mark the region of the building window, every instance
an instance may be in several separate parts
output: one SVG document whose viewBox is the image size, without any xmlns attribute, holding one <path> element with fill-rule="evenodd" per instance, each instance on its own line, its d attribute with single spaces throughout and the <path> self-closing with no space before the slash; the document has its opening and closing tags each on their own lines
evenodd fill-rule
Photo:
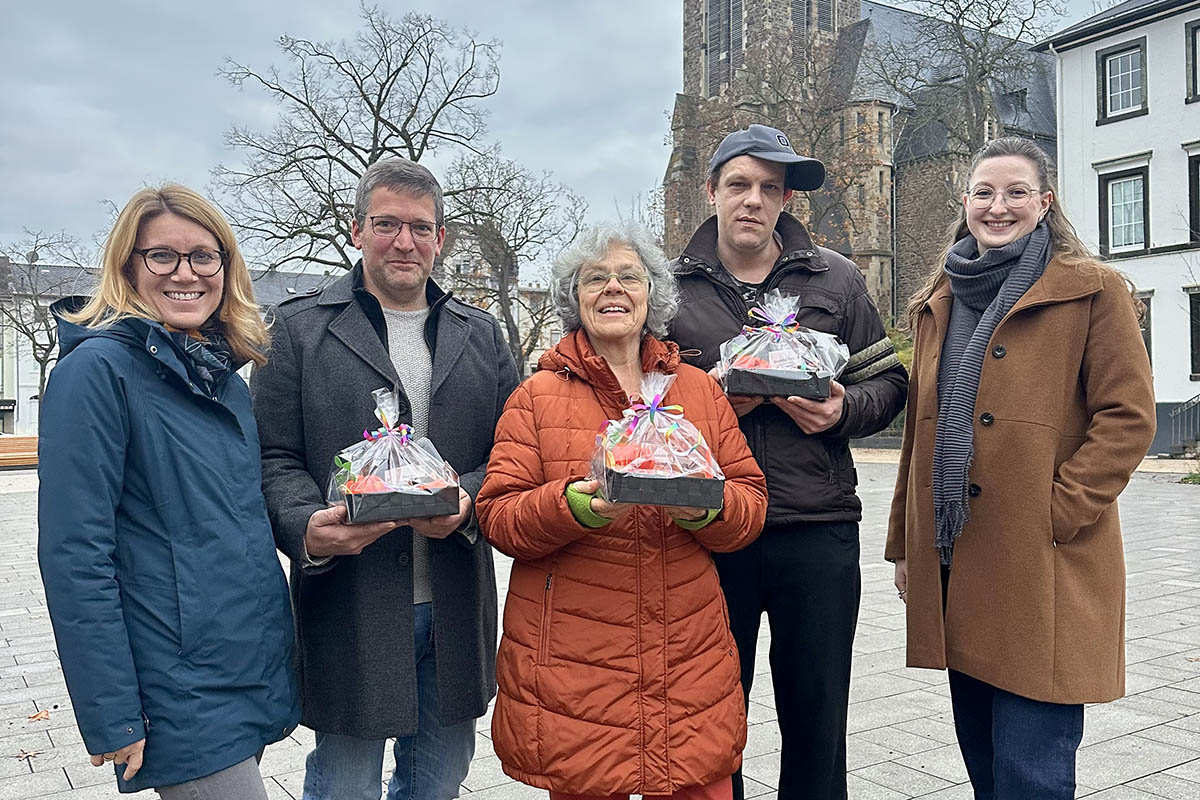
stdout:
<svg viewBox="0 0 1200 800">
<path fill-rule="evenodd" d="M 877 115 L 877 140 L 880 145 L 885 144 L 885 131 L 886 113 L 881 111 Z"/>
<path fill-rule="evenodd" d="M 791 9 L 791 18 L 792 26 L 791 41 L 793 66 L 797 69 L 798 73 L 802 78 L 807 72 L 808 15 L 808 0 L 792 0 Z"/>
<path fill-rule="evenodd" d="M 817 15 L 817 26 L 819 31 L 831 32 L 835 30 L 835 15 L 834 0 L 816 0 Z"/>
<path fill-rule="evenodd" d="M 1185 23 L 1185 40 L 1188 89 L 1186 103 L 1200 101 L 1200 19 Z"/>
<path fill-rule="evenodd" d="M 1098 105 L 1097 124 L 1104 124 L 1148 113 L 1146 59 L 1146 38 L 1142 38 L 1097 52 L 1097 99 Z"/>
<path fill-rule="evenodd" d="M 1200 287 L 1186 287 L 1189 297 L 1189 316 L 1191 359 L 1191 381 L 1200 380 Z"/>
<path fill-rule="evenodd" d="M 1143 314 L 1139 322 L 1139 326 L 1151 365 L 1153 367 L 1152 330 L 1152 302 L 1153 290 L 1137 292 L 1137 298 L 1143 305 Z"/>
<path fill-rule="evenodd" d="M 1200 242 L 1200 154 L 1189 156 L 1188 167 L 1189 207 L 1189 214 L 1190 242 Z"/>
<path fill-rule="evenodd" d="M 867 131 L 868 133 L 866 115 L 859 111 L 856 116 L 857 126 L 857 142 L 866 144 L 867 139 Z"/>
<path fill-rule="evenodd" d="M 1149 210 L 1147 199 L 1148 195 L 1149 173 L 1148 166 L 1100 176 L 1100 237 L 1102 255 L 1143 250 L 1148 246 Z"/>
<path fill-rule="evenodd" d="M 708 0 L 703 23 L 706 31 L 707 79 L 707 92 L 710 97 L 718 95 L 722 87 L 730 83 L 733 71 L 743 65 L 743 41 L 742 0 Z"/>
<path fill-rule="evenodd" d="M 840 115 L 838 121 L 839 139 L 839 143 L 844 144 L 846 140 L 845 121 L 845 117 Z"/>
</svg>

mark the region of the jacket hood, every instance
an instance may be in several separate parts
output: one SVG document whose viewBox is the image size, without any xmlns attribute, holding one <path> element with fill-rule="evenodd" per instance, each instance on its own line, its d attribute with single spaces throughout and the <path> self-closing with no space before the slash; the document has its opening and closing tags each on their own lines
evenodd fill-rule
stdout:
<svg viewBox="0 0 1200 800">
<path fill-rule="evenodd" d="M 581 327 L 570 332 L 539 358 L 538 369 L 555 372 L 566 371 L 599 388 L 609 389 L 614 388 L 620 393 L 619 384 L 604 358 L 596 353 L 586 333 Z M 676 372 L 680 361 L 678 345 L 673 342 L 659 340 L 647 334 L 641 342 L 642 372 L 661 371 L 669 374 Z"/>
<path fill-rule="evenodd" d="M 126 318 L 104 327 L 91 328 L 65 319 L 62 315 L 76 312 L 83 308 L 89 298 L 82 296 L 72 296 L 61 299 L 52 304 L 50 309 L 57 326 L 59 342 L 59 359 L 63 358 L 80 344 L 88 339 L 101 335 L 122 339 L 133 345 L 143 344 L 152 326 L 149 321 L 135 318 Z"/>
</svg>

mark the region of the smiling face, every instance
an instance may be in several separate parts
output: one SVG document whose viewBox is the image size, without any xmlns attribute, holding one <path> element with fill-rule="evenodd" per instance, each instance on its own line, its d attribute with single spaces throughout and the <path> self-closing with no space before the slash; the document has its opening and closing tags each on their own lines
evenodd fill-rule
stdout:
<svg viewBox="0 0 1200 800">
<path fill-rule="evenodd" d="M 580 271 L 578 289 L 581 325 L 592 342 L 619 343 L 640 342 L 647 315 L 649 286 L 645 269 L 635 251 L 625 243 L 613 243 L 599 262 L 586 264 Z M 608 278 L 600 283 L 602 277 Z"/>
<path fill-rule="evenodd" d="M 719 243 L 723 246 L 747 255 L 758 253 L 771 245 L 774 229 L 784 205 L 792 192 L 785 189 L 786 165 L 745 155 L 730 159 L 720 168 L 717 185 L 707 184 L 709 200 L 714 206 L 717 217 Z"/>
<path fill-rule="evenodd" d="M 433 197 L 397 192 L 381 186 L 371 190 L 365 219 L 361 226 L 357 219 L 352 221 L 351 235 L 354 246 L 363 252 L 364 285 L 385 307 L 404 310 L 422 308 L 425 304 L 425 285 L 445 238 L 445 228 L 437 226 Z M 403 224 L 395 236 L 376 234 L 371 217 L 384 217 L 407 223 L 426 223 L 436 228 L 436 234 L 430 242 L 413 240 L 411 224 Z"/>
<path fill-rule="evenodd" d="M 1005 245 L 1031 233 L 1049 208 L 1052 201 L 1052 193 L 1039 191 L 1041 187 L 1036 165 L 1026 158 L 1019 156 L 998 156 L 981 161 L 972 174 L 968 191 L 963 198 L 967 227 L 976 240 L 979 253 Z M 1020 196 L 1023 190 L 1028 193 L 1027 200 L 1023 206 L 1014 208 L 1009 205 L 1009 194 Z M 990 195 L 990 204 L 983 208 L 976 208 L 972 201 L 972 194 Z"/>
<path fill-rule="evenodd" d="M 141 299 L 158 313 L 162 322 L 171 328 L 187 331 L 197 330 L 219 309 L 223 295 L 225 269 L 210 277 L 197 276 L 192 270 L 187 258 L 181 258 L 178 268 L 171 275 L 157 275 L 150 272 L 140 255 L 133 253 L 129 263 L 132 287 Z M 170 248 L 183 255 L 198 250 L 216 251 L 221 249 L 215 236 L 198 223 L 170 212 L 164 212 L 146 220 L 141 224 L 135 245 L 135 249 Z"/>
</svg>

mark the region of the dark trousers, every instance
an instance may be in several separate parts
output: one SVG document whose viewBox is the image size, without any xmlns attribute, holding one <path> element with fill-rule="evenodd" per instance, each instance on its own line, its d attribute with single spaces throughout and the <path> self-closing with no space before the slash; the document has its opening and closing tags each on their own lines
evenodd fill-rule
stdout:
<svg viewBox="0 0 1200 800">
<path fill-rule="evenodd" d="M 1068 705 L 1037 701 L 1007 692 L 959 672 L 949 670 L 949 682 L 957 738 L 977 800 L 1073 800 L 1076 787 L 1075 772 L 1076 754 L 1083 735 L 1084 709 L 1082 705 Z"/>
<path fill-rule="evenodd" d="M 755 655 L 761 615 L 767 613 L 771 634 L 770 665 L 782 745 L 778 800 L 846 800 L 846 731 L 852 648 L 861 594 L 858 527 L 856 522 L 825 522 L 770 526 L 748 547 L 732 554 L 714 554 L 729 611 L 732 632 L 739 649 L 742 685 L 748 705 L 755 671 Z M 734 800 L 745 798 L 741 771 L 734 778 Z"/>
</svg>

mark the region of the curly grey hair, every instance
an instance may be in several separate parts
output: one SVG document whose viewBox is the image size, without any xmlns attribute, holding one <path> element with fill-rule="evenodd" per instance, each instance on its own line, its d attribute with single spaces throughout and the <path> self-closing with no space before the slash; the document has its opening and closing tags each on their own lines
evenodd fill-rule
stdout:
<svg viewBox="0 0 1200 800">
<path fill-rule="evenodd" d="M 424 166 L 400 157 L 377 160 L 365 170 L 356 188 L 354 211 L 354 216 L 360 227 L 366 225 L 366 216 L 371 192 L 375 189 L 381 187 L 400 193 L 410 194 L 419 197 L 429 197 L 433 200 L 436 224 L 440 227 L 444 225 L 443 191 L 435 176 Z"/>
<path fill-rule="evenodd" d="M 664 338 L 678 307 L 678 289 L 675 277 L 665 256 L 646 227 L 633 222 L 624 222 L 619 224 L 605 223 L 582 232 L 572 245 L 559 254 L 551 269 L 550 291 L 555 310 L 567 331 L 581 327 L 578 291 L 579 275 L 584 266 L 600 262 L 613 244 L 625 244 L 635 251 L 649 279 L 648 306 L 644 329 L 656 338 Z"/>
</svg>

